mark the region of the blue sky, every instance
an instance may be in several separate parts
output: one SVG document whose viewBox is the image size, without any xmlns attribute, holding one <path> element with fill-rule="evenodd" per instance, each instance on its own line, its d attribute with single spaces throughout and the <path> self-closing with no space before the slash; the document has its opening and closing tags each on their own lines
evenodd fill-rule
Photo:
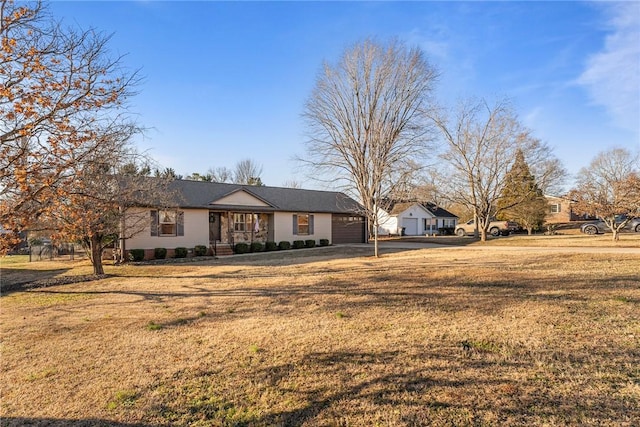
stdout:
<svg viewBox="0 0 640 427">
<path fill-rule="evenodd" d="M 369 36 L 383 41 L 395 37 L 422 48 L 441 73 L 435 96 L 442 105 L 455 104 L 461 97 L 511 98 L 523 123 L 534 131 L 535 135 L 551 145 L 570 173 L 575 174 L 599 152 L 616 146 L 640 151 L 640 2 L 282 2 L 54 1 L 49 12 L 66 23 L 114 34 L 110 46 L 113 54 L 126 54 L 123 64 L 132 69 L 140 69 L 145 78 L 131 106 L 141 124 L 150 130 L 135 143 L 163 165 L 185 175 L 224 165 L 230 168 L 238 161 L 248 157 L 263 165 L 263 183 L 280 187 L 286 180 L 297 180 L 309 189 L 318 185 L 306 179 L 292 157 L 304 153 L 305 129 L 301 114 L 323 60 L 335 63 L 346 46 Z"/>
</svg>

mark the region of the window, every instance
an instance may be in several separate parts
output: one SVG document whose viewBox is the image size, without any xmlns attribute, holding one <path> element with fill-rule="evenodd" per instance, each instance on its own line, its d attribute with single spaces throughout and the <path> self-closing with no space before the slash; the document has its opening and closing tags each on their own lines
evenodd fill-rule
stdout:
<svg viewBox="0 0 640 427">
<path fill-rule="evenodd" d="M 247 232 L 252 231 L 253 214 L 238 213 L 233 213 L 233 227 L 234 231 L 239 232 Z"/>
<path fill-rule="evenodd" d="M 551 204 L 550 207 L 550 212 L 553 213 L 560 213 L 561 211 L 561 205 L 559 204 Z"/>
<path fill-rule="evenodd" d="M 151 210 L 151 236 L 169 237 L 174 236 L 184 236 L 184 213 L 179 211 L 171 210 Z"/>
<path fill-rule="evenodd" d="M 309 214 L 294 214 L 293 217 L 293 235 L 310 235 L 314 234 L 314 216 Z"/>
<path fill-rule="evenodd" d="M 447 218 L 443 219 L 443 228 L 454 228 L 455 226 L 455 219 L 445 219 Z"/>
</svg>

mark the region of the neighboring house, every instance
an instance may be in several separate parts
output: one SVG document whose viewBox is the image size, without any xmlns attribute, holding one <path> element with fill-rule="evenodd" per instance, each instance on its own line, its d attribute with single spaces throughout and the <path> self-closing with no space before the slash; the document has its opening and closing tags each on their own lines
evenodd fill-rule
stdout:
<svg viewBox="0 0 640 427">
<path fill-rule="evenodd" d="M 592 218 L 587 215 L 579 215 L 574 212 L 573 207 L 575 201 L 564 197 L 544 195 L 549 205 L 549 210 L 545 218 L 545 223 L 550 224 L 565 223 L 573 221 L 578 221 Z"/>
<path fill-rule="evenodd" d="M 175 180 L 169 184 L 168 190 L 177 197 L 175 209 L 148 208 L 149 226 L 142 232 L 126 240 L 124 249 L 151 249 L 161 247 L 171 250 L 177 247 L 193 248 L 197 245 L 226 248 L 240 242 L 250 242 L 313 240 L 328 239 L 332 244 L 343 243 L 366 243 L 368 239 L 365 217 L 362 213 L 362 207 L 355 201 L 342 193 L 333 192 L 182 180 Z"/>
<path fill-rule="evenodd" d="M 441 234 L 446 230 L 450 229 L 452 234 L 457 223 L 458 217 L 442 208 L 432 204 L 427 203 L 407 202 L 393 204 L 389 211 L 380 210 L 378 217 L 379 222 L 378 233 L 381 235 L 400 235 L 404 231 L 404 235 L 411 236 L 434 234 Z"/>
</svg>

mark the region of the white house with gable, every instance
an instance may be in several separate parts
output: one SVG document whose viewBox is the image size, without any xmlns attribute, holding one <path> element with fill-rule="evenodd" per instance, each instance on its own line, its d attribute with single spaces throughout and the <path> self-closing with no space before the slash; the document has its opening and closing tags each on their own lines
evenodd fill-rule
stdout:
<svg viewBox="0 0 640 427">
<path fill-rule="evenodd" d="M 378 216 L 379 223 L 378 232 L 379 235 L 395 235 L 418 236 L 441 234 L 450 228 L 452 233 L 457 223 L 458 217 L 442 208 L 432 204 L 412 202 L 394 203 L 389 212 L 380 209 Z"/>
</svg>

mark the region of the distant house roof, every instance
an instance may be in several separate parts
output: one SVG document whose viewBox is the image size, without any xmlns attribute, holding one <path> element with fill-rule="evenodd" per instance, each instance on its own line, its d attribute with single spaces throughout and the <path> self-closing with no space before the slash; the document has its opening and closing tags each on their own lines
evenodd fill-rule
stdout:
<svg viewBox="0 0 640 427">
<path fill-rule="evenodd" d="M 442 208 L 432 203 L 406 202 L 396 202 L 392 204 L 389 214 L 392 216 L 398 215 L 408 209 L 412 206 L 417 205 L 421 207 L 431 213 L 434 217 L 443 218 L 458 218 L 457 216 Z"/>
<path fill-rule="evenodd" d="M 421 205 L 431 212 L 434 216 L 441 218 L 458 218 L 458 216 L 450 212 L 445 209 L 434 204 L 426 203 L 421 204 Z"/>
<path fill-rule="evenodd" d="M 247 209 L 247 205 L 234 205 L 213 203 L 238 192 L 244 192 L 263 202 L 262 206 L 252 206 L 252 210 L 259 211 L 315 212 L 320 213 L 363 213 L 363 207 L 354 200 L 343 193 L 339 192 L 324 191 L 248 185 L 205 182 L 206 181 L 174 180 L 168 184 L 169 189 L 176 194 L 176 204 L 183 208 L 232 209 Z"/>
<path fill-rule="evenodd" d="M 545 194 L 544 197 L 548 199 L 556 199 L 563 200 L 575 203 L 578 201 L 567 196 L 563 196 L 551 195 Z"/>
</svg>

